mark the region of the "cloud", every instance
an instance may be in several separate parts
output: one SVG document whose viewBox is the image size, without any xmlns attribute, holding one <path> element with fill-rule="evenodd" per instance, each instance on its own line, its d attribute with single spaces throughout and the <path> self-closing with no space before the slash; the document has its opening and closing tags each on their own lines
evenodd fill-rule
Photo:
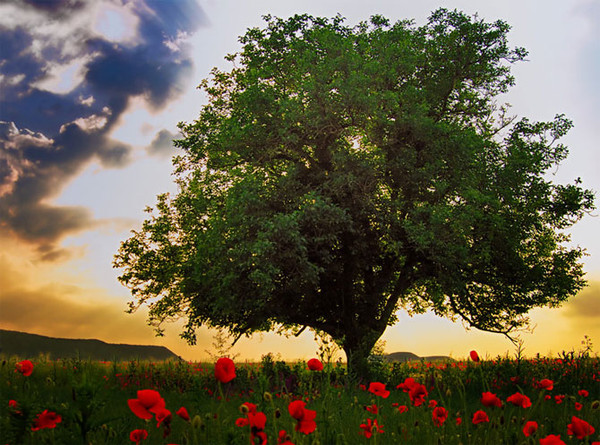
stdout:
<svg viewBox="0 0 600 445">
<path fill-rule="evenodd" d="M 117 0 L 65 0 L 53 2 L 22 0 L 0 4 L 0 91 L 2 102 L 0 118 L 0 227 L 18 238 L 38 245 L 40 257 L 48 260 L 64 258 L 64 252 L 56 246 L 65 236 L 92 228 L 97 224 L 89 210 L 82 206 L 49 206 L 48 201 L 57 196 L 68 183 L 93 161 L 99 161 L 104 168 L 120 168 L 131 162 L 133 147 L 111 138 L 111 132 L 125 111 L 131 99 L 141 97 L 156 111 L 181 94 L 183 81 L 192 71 L 192 62 L 185 38 L 205 22 L 203 12 L 194 0 L 167 2 L 156 0 L 140 0 L 124 3 Z M 160 136 L 153 153 L 164 153 L 167 148 Z"/>
<path fill-rule="evenodd" d="M 177 151 L 173 144 L 173 140 L 176 139 L 181 138 L 182 135 L 174 134 L 165 129 L 163 129 L 157 133 L 155 137 L 147 148 L 148 154 L 157 156 L 162 157 L 170 157 L 174 155 Z"/>
<path fill-rule="evenodd" d="M 564 314 L 569 317 L 577 320 L 577 322 L 588 321 L 598 324 L 595 326 L 600 326 L 600 281 L 590 280 L 588 282 L 588 286 L 583 289 L 574 297 L 569 300 L 563 307 Z"/>
</svg>

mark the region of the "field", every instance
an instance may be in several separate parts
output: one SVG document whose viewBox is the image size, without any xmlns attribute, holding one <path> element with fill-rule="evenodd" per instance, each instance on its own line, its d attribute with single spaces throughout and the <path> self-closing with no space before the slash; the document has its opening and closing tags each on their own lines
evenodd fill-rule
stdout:
<svg viewBox="0 0 600 445">
<path fill-rule="evenodd" d="M 500 358 L 481 361 L 474 351 L 470 359 L 451 363 L 388 363 L 372 361 L 373 377 L 370 381 L 358 381 L 349 377 L 343 363 L 322 363 L 316 359 L 307 362 L 285 363 L 267 355 L 257 364 L 234 363 L 228 359 L 209 364 L 178 362 L 151 363 L 134 361 L 122 363 L 69 360 L 22 360 L 7 358 L 2 361 L 0 373 L 0 443 L 5 444 L 249 444 L 455 444 L 600 444 L 600 360 L 589 353 L 564 353 L 557 358 Z"/>
</svg>

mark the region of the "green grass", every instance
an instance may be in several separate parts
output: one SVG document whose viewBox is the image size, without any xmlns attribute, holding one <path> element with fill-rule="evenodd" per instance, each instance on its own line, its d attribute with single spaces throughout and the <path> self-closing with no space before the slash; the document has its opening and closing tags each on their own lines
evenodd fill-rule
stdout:
<svg viewBox="0 0 600 445">
<path fill-rule="evenodd" d="M 600 359 L 582 355 L 566 354 L 560 359 L 517 360 L 506 358 L 477 362 L 387 364 L 373 363 L 374 380 L 385 384 L 391 392 L 388 398 L 379 397 L 360 387 L 361 383 L 350 378 L 342 364 L 328 364 L 322 372 L 307 371 L 305 362 L 285 363 L 266 355 L 259 364 L 236 364 L 236 378 L 226 385 L 216 381 L 212 364 L 166 362 L 162 363 L 137 362 L 109 363 L 73 360 L 56 361 L 34 360 L 34 371 L 28 378 L 15 370 L 16 358 L 3 360 L 0 371 L 0 442 L 4 444 L 128 444 L 131 430 L 146 429 L 150 436 L 141 444 L 249 444 L 251 428 L 235 426 L 236 419 L 246 417 L 239 409 L 243 402 L 253 402 L 267 417 L 265 428 L 269 444 L 276 444 L 279 430 L 287 430 L 294 444 L 463 444 L 536 444 L 549 434 L 559 435 L 565 443 L 589 444 L 600 439 Z M 140 420 L 128 407 L 127 400 L 135 398 L 139 389 L 154 389 L 160 392 L 173 416 L 169 435 L 164 425 L 157 427 L 156 420 Z M 304 399 L 307 409 L 316 411 L 316 431 L 307 435 L 293 430 L 297 422 L 288 413 L 289 402 Z M 428 396 L 422 406 L 413 406 L 408 394 L 395 387 L 410 376 L 427 387 Z M 573 415 L 590 423 L 597 431 L 581 440 L 567 434 L 567 427 Z M 52 429 L 31 430 L 35 417 L 46 409 L 62 416 L 62 421 Z M 383 425 L 383 433 L 375 433 L 369 439 L 360 434 L 360 426 L 370 418 Z M 448 419 L 439 427 L 433 424 L 431 400 L 448 410 Z M 532 407 L 522 408 L 506 402 L 506 397 L 519 391 L 531 399 Z M 495 392 L 503 403 L 503 407 L 484 407 L 480 400 L 483 391 Z M 481 408 L 489 415 L 489 422 L 474 425 L 471 421 L 474 413 Z M 522 431 L 525 421 L 536 421 L 539 427 L 534 435 L 526 438 Z M 545 378 L 552 380 L 555 386 L 551 391 L 540 389 L 535 383 Z M 189 423 L 174 414 L 183 405 L 192 419 Z M 378 413 L 367 411 L 364 407 L 377 405 Z M 396 405 L 407 405 L 408 411 L 400 413 Z M 562 403 L 556 404 L 555 395 L 565 395 Z M 9 408 L 9 399 L 18 402 L 17 408 Z M 578 394 L 581 388 L 589 392 L 588 397 Z M 457 426 L 456 417 L 463 419 Z"/>
</svg>

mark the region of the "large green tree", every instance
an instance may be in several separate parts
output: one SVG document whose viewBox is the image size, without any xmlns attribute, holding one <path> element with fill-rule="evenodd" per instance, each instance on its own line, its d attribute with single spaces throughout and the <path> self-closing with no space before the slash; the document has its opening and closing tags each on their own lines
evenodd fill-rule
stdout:
<svg viewBox="0 0 600 445">
<path fill-rule="evenodd" d="M 364 375 L 368 353 L 401 309 L 415 314 L 430 310 L 439 315 L 461 320 L 480 330 L 507 334 L 526 325 L 530 308 L 559 305 L 584 286 L 580 248 L 567 247 L 565 230 L 593 207 L 593 194 L 579 184 L 557 185 L 545 174 L 567 156 L 567 148 L 556 141 L 568 131 L 572 123 L 561 115 L 548 122 L 508 119 L 496 99 L 514 83 L 509 66 L 527 56 L 523 48 L 510 49 L 507 42 L 508 25 L 501 21 L 490 23 L 455 11 L 433 11 L 426 25 L 419 27 L 406 20 L 392 24 L 380 16 L 350 28 L 342 18 L 324 19 L 301 15 L 284 20 L 266 16 L 266 27 L 247 30 L 239 53 L 226 57 L 233 65 L 230 71 L 215 71 L 201 84 L 209 96 L 196 121 L 179 125 L 184 137 L 176 142 L 184 153 L 174 160 L 178 195 L 162 195 L 141 228 L 122 244 L 113 264 L 124 270 L 119 280 L 132 290 L 131 310 L 148 304 L 150 323 L 159 327 L 163 321 L 183 316 L 188 321 L 182 336 L 193 343 L 198 326 L 225 328 L 235 335 L 274 330 L 294 333 L 306 327 L 328 334 L 344 348 L 350 368 Z"/>
</svg>

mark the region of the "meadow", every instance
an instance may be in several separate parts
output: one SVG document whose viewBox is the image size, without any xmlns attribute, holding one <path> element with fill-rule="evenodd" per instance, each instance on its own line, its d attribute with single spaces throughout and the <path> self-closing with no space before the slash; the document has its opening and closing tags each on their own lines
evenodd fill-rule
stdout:
<svg viewBox="0 0 600 445">
<path fill-rule="evenodd" d="M 162 362 L 110 362 L 4 358 L 0 371 L 0 443 L 5 444 L 256 444 L 319 444 L 323 445 L 362 444 L 600 444 L 600 360 L 589 351 L 564 353 L 554 358 L 537 357 L 526 359 L 521 356 L 482 360 L 474 350 L 465 361 L 389 363 L 376 359 L 372 361 L 372 379 L 362 382 L 349 376 L 342 362 L 322 363 L 320 359 L 291 363 L 276 360 L 272 355 L 263 356 L 261 363 L 237 363 L 224 357 L 214 363 Z"/>
</svg>

